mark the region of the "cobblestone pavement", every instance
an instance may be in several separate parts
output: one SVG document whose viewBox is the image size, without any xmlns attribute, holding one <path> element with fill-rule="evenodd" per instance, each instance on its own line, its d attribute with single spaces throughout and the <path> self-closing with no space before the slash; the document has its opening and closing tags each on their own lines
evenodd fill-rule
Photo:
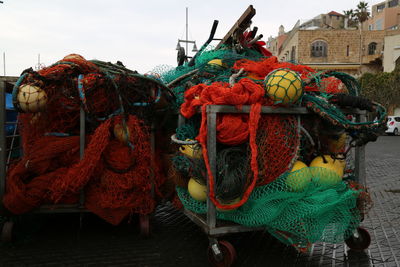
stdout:
<svg viewBox="0 0 400 267">
<path fill-rule="evenodd" d="M 167 205 L 160 206 L 151 220 L 152 234 L 148 239 L 140 236 L 136 217 L 117 227 L 110 226 L 91 214 L 84 214 L 82 218 L 78 214 L 28 215 L 16 219 L 15 235 L 17 240 L 12 243 L 0 245 L 0 266 L 200 266 L 208 266 L 206 254 L 208 243 L 207 237 L 199 228 L 180 212 Z M 400 137 L 384 136 L 375 143 L 367 144 L 367 181 L 375 204 L 362 225 L 370 232 L 372 239 L 371 247 L 363 253 L 350 252 L 344 244 L 315 244 L 310 254 L 299 254 L 292 248 L 284 245 L 264 232 L 254 232 L 225 236 L 236 248 L 238 256 L 236 266 L 383 266 L 400 266 Z"/>
</svg>

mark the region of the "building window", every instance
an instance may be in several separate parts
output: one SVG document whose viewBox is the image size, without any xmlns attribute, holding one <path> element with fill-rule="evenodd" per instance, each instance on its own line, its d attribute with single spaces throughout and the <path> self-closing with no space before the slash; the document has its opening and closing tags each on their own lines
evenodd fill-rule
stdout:
<svg viewBox="0 0 400 267">
<path fill-rule="evenodd" d="M 290 59 L 292 62 L 296 62 L 295 61 L 296 47 L 294 46 L 292 46 L 290 57 Z"/>
<path fill-rule="evenodd" d="M 378 13 L 383 11 L 384 7 L 385 9 L 385 4 L 382 4 L 377 6 L 377 11 Z"/>
<path fill-rule="evenodd" d="M 398 5 L 398 0 L 391 0 L 393 1 L 389 1 L 388 6 L 389 7 L 394 7 Z"/>
<path fill-rule="evenodd" d="M 349 45 L 347 45 L 346 54 L 346 56 L 349 56 Z"/>
<path fill-rule="evenodd" d="M 326 57 L 327 55 L 327 47 L 328 47 L 326 42 L 324 41 L 320 41 L 320 40 L 318 41 L 314 41 L 311 45 L 311 57 Z"/>
<path fill-rule="evenodd" d="M 378 19 L 377 21 L 376 19 L 375 28 L 377 30 L 382 30 L 383 28 L 382 24 L 383 26 L 383 20 L 382 19 Z"/>
<path fill-rule="evenodd" d="M 373 30 L 375 28 L 373 26 L 375 25 L 371 24 L 369 25 L 368 26 L 368 30 Z"/>
<path fill-rule="evenodd" d="M 368 54 L 370 55 L 374 55 L 376 52 L 377 43 L 373 42 L 369 44 L 368 47 Z"/>
</svg>

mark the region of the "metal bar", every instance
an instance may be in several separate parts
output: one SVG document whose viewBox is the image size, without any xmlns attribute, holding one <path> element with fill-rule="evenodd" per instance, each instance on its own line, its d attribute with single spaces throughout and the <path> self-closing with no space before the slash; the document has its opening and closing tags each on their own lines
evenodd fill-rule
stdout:
<svg viewBox="0 0 400 267">
<path fill-rule="evenodd" d="M 249 232 L 254 231 L 264 231 L 265 229 L 265 227 L 248 227 L 238 224 L 232 224 L 234 225 L 224 226 L 219 227 L 212 229 L 210 229 L 209 234 L 211 236 L 216 236 L 228 234 L 233 233 Z"/>
<path fill-rule="evenodd" d="M 355 177 L 357 182 L 365 186 L 366 186 L 366 176 L 365 155 L 365 146 L 355 147 Z M 358 115 L 360 114 L 356 115 L 356 120 L 359 122 L 365 122 L 367 118 L 366 119 L 366 115 Z"/>
<path fill-rule="evenodd" d="M 193 43 L 194 45 L 195 41 L 188 40 L 184 40 L 178 39 L 178 42 Z"/>
<path fill-rule="evenodd" d="M 212 40 L 217 40 L 213 38 L 215 37 L 214 36 L 219 22 L 218 20 L 214 20 L 213 25 L 211 30 L 210 35 L 206 42 L 204 43 L 200 49 L 193 57 L 188 63 L 188 66 L 193 66 L 195 64 L 195 60 L 197 56 L 201 54 L 202 52 L 208 45 Z"/>
<path fill-rule="evenodd" d="M 11 158 L 12 153 L 10 152 L 9 151 L 7 158 L 7 164 L 6 171 L 7 173 L 9 162 L 10 164 Z M 13 136 L 18 137 L 20 137 L 20 135 L 17 135 L 17 128 L 19 127 L 16 127 L 18 126 L 14 127 Z M 10 146 L 11 150 L 13 148 L 15 140 L 15 138 L 12 138 Z M 18 122 L 18 117 L 17 119 L 17 124 Z"/>
<path fill-rule="evenodd" d="M 4 194 L 5 194 L 5 186 L 6 166 L 5 155 L 6 151 L 5 150 L 6 148 L 5 129 L 4 125 L 6 117 L 5 112 L 5 108 L 6 104 L 5 99 L 5 83 L 4 81 L 0 81 L 0 199 L 2 199 Z"/>
<path fill-rule="evenodd" d="M 85 125 L 85 112 L 82 106 L 80 109 L 80 159 L 82 160 L 84 156 L 85 144 L 85 132 L 86 134 Z M 84 198 L 84 190 L 82 190 L 80 194 L 80 198 L 79 201 L 81 208 L 82 206 L 83 208 L 85 199 Z"/>
<path fill-rule="evenodd" d="M 77 213 L 90 212 L 86 209 L 81 207 L 80 204 L 71 205 L 65 204 L 56 204 L 52 205 L 43 205 L 36 209 L 31 212 L 34 213 Z"/>
<path fill-rule="evenodd" d="M 198 214 L 186 209 L 184 209 L 184 214 L 192 221 L 196 224 L 203 229 L 204 232 L 208 235 L 210 231 L 207 221 L 204 215 Z"/>
<path fill-rule="evenodd" d="M 183 117 L 180 113 L 178 116 L 178 127 L 182 126 L 185 122 L 185 117 Z"/>
<path fill-rule="evenodd" d="M 6 122 L 8 121 L 5 122 L 6 126 L 8 124 L 14 125 L 12 124 L 17 124 L 17 122 L 15 121 Z"/>
<path fill-rule="evenodd" d="M 15 134 L 11 135 L 5 136 L 5 138 L 13 138 L 20 137 L 20 135 Z"/>
<path fill-rule="evenodd" d="M 7 152 L 12 151 L 23 148 L 19 146 L 20 147 L 15 147 L 9 148 L 5 150 Z"/>
<path fill-rule="evenodd" d="M 260 113 L 267 114 L 292 114 L 296 115 L 307 114 L 314 114 L 308 111 L 306 107 L 295 107 L 285 108 L 277 107 L 263 106 Z M 249 113 L 251 108 L 252 107 L 248 105 L 244 105 L 239 109 L 234 106 L 226 105 L 207 105 L 209 111 L 217 113 Z M 347 114 L 366 114 L 366 110 L 352 109 L 342 109 L 343 112 Z"/>
<path fill-rule="evenodd" d="M 207 107 L 207 125 L 208 131 L 207 146 L 209 162 L 211 170 L 213 176 L 215 181 L 217 173 L 216 168 L 216 113 L 212 111 Z M 210 230 L 213 230 L 216 226 L 216 209 L 213 203 L 208 196 L 207 199 L 207 224 Z M 207 192 L 210 193 L 209 180 L 209 176 L 207 179 Z"/>
</svg>

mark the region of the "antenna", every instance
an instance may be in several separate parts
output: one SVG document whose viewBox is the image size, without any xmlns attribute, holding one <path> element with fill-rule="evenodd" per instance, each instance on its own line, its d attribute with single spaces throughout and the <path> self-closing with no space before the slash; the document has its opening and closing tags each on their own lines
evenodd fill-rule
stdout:
<svg viewBox="0 0 400 267">
<path fill-rule="evenodd" d="M 44 68 L 46 66 L 44 64 L 40 62 L 40 52 L 38 55 L 38 62 L 36 66 L 35 67 L 36 70 L 38 71 Z"/>
</svg>

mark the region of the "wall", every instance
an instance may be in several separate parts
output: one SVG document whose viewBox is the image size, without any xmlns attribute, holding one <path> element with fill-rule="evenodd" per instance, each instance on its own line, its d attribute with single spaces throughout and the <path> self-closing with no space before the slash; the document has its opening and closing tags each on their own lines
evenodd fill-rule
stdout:
<svg viewBox="0 0 400 267">
<path fill-rule="evenodd" d="M 360 38 L 358 31 L 350 30 L 299 30 L 298 60 L 303 63 L 351 63 L 360 62 L 359 54 Z M 327 57 L 311 57 L 311 43 L 317 40 L 322 40 L 328 43 Z M 347 57 L 347 46 L 349 46 L 349 54 Z"/>
<path fill-rule="evenodd" d="M 395 66 L 395 61 L 400 57 L 400 31 L 395 31 L 388 33 L 388 34 L 385 38 L 385 47 L 383 61 L 383 70 L 386 72 L 390 72 L 394 70 Z M 399 47 L 399 48 L 395 48 L 395 47 Z"/>
<path fill-rule="evenodd" d="M 398 15 L 400 12 L 400 8 L 398 5 L 397 7 L 385 8 L 385 28 L 383 29 L 389 29 L 394 26 L 398 24 Z"/>
<path fill-rule="evenodd" d="M 283 44 L 281 51 L 277 56 L 279 61 L 287 61 L 291 60 L 290 56 L 291 50 L 294 45 L 295 49 L 295 60 L 298 61 L 298 55 L 299 43 L 298 41 L 299 31 L 296 30 L 295 32 L 291 32 L 290 34 Z"/>
<path fill-rule="evenodd" d="M 362 51 L 362 63 L 369 63 L 381 57 L 382 53 L 384 36 L 385 32 L 383 31 L 362 31 L 360 36 L 360 30 L 346 30 L 300 30 L 298 40 L 298 60 L 303 63 L 360 63 L 360 38 L 362 38 L 363 43 L 361 47 Z M 311 43 L 317 40 L 322 40 L 328 43 L 327 57 L 311 57 Z M 377 42 L 377 47 L 375 55 L 368 55 L 368 45 L 372 42 Z M 347 56 L 347 47 L 349 47 L 349 52 Z"/>
</svg>

